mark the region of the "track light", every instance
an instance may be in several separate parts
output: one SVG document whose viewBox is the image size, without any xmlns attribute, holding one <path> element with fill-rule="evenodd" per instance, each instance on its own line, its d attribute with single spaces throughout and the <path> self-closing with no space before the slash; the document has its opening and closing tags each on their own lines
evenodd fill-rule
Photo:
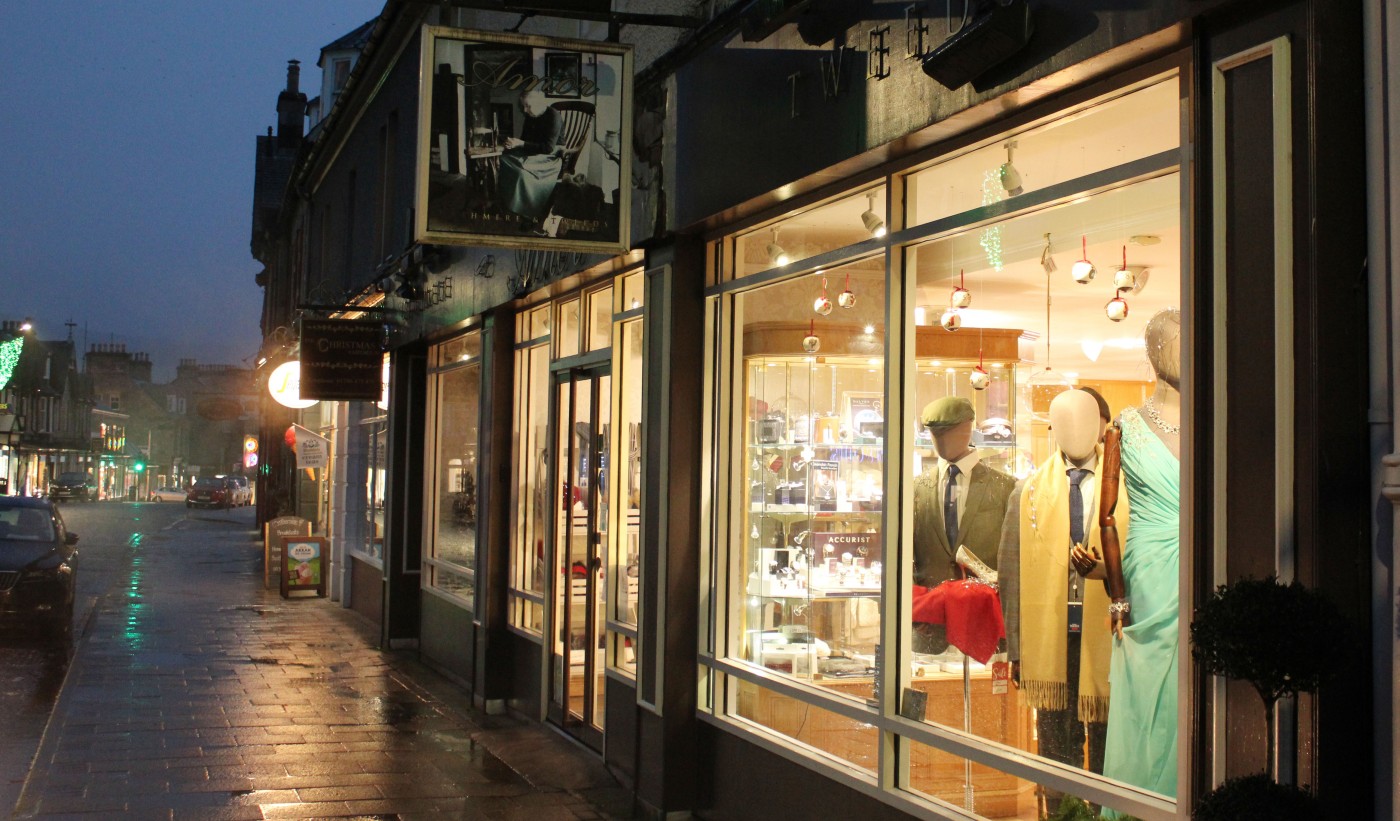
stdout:
<svg viewBox="0 0 1400 821">
<path fill-rule="evenodd" d="M 868 209 L 861 215 L 861 219 L 866 229 L 872 237 L 879 238 L 885 236 L 887 232 L 885 221 L 874 212 L 875 191 L 867 193 L 868 203 Z"/>
<path fill-rule="evenodd" d="M 1012 163 L 1012 156 L 1017 144 L 1014 140 L 1004 144 L 1007 151 L 1007 160 L 999 169 L 1001 184 L 1009 196 L 1017 196 L 1023 193 L 1021 176 Z"/>
<path fill-rule="evenodd" d="M 770 263 L 776 266 L 783 266 L 791 263 L 791 258 L 783 248 L 777 243 L 777 229 L 773 228 L 772 239 L 767 245 L 765 249 Z"/>
</svg>

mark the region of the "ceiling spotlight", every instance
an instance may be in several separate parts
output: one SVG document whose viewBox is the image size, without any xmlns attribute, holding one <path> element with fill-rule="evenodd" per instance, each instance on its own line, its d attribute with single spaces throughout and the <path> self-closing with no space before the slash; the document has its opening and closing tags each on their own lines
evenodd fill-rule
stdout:
<svg viewBox="0 0 1400 821">
<path fill-rule="evenodd" d="M 887 229 L 884 220 L 879 217 L 874 211 L 875 192 L 872 191 L 867 194 L 868 202 L 868 209 L 861 215 L 861 219 L 867 231 L 874 237 L 879 238 L 886 235 Z"/>
<path fill-rule="evenodd" d="M 1161 237 L 1156 235 L 1132 235 L 1129 240 L 1133 244 L 1141 246 L 1149 246 L 1161 243 Z"/>
<path fill-rule="evenodd" d="M 778 235 L 778 230 L 774 228 L 772 234 L 772 240 L 767 245 L 765 249 L 770 263 L 776 266 L 783 266 L 791 263 L 791 258 L 783 248 L 777 243 Z"/>
<path fill-rule="evenodd" d="M 1012 156 L 1017 144 L 1014 140 L 1004 144 L 1007 151 L 1007 161 L 1000 166 L 999 173 L 1002 186 L 1009 196 L 1017 196 L 1023 193 L 1021 176 L 1012 163 Z"/>
</svg>

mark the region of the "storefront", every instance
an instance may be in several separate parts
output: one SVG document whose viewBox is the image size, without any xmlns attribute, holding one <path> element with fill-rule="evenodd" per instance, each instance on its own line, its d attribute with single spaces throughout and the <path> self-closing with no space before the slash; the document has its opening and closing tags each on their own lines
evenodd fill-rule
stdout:
<svg viewBox="0 0 1400 821">
<path fill-rule="evenodd" d="M 713 506 L 705 554 L 713 608 L 704 653 L 706 715 L 729 733 L 911 807 L 926 801 L 991 817 L 1034 818 L 1064 792 L 1144 817 L 1171 812 L 1180 766 L 1176 738 L 1189 732 L 1177 695 L 1191 686 L 1180 664 L 1180 595 L 1190 580 L 1191 532 L 1180 525 L 1181 452 L 1189 453 L 1193 428 L 1180 414 L 1193 310 L 1182 273 L 1189 268 L 1190 224 L 1183 222 L 1182 102 L 1190 93 L 1173 68 L 818 201 L 809 207 L 728 232 L 710 246 L 716 274 L 708 289 L 711 415 L 705 447 Z M 1081 607 L 1084 673 L 1076 692 L 1066 693 L 1066 627 L 1043 584 L 1017 575 L 1052 573 L 1065 586 L 1069 551 L 1049 550 L 1042 535 L 1069 502 L 1063 477 L 1036 484 L 1047 462 L 1065 464 L 1050 425 L 1052 401 L 1062 391 L 1090 386 L 1106 401 L 1109 419 L 1131 419 L 1130 440 L 1161 460 L 1163 566 L 1159 668 L 1167 679 L 1132 678 L 1112 690 L 1125 706 L 1140 701 L 1119 693 L 1141 686 L 1148 713 L 1109 723 L 1109 637 L 1103 593 L 1070 594 Z M 1002 576 L 1000 601 L 989 585 L 958 587 L 944 614 L 931 615 L 927 601 L 941 582 L 960 576 L 954 552 L 961 546 Z M 947 396 L 967 400 L 974 459 L 963 459 L 920 418 Z M 956 534 L 943 532 L 943 455 L 968 471 Z M 1080 740 L 1050 743 L 1051 725 L 1036 713 L 1072 711 Z M 1012 626 L 1013 655 L 998 653 L 1003 622 Z M 1142 554 L 1125 515 L 1129 555 Z M 1151 773 L 1134 772 L 1138 757 L 1155 762 Z M 1118 759 L 1103 760 L 1103 735 Z M 1096 434 L 1101 413 L 1088 401 Z M 1083 721 L 1092 729 L 1086 759 Z"/>
<path fill-rule="evenodd" d="M 1328 4 L 1298 2 L 1264 12 L 1234 3 L 1067 16 L 1060 3 L 1036 7 L 1041 38 L 982 85 L 940 90 L 912 61 L 895 65 L 888 19 L 853 22 L 867 76 L 838 68 L 850 49 L 789 26 L 749 41 L 733 13 L 638 84 L 656 129 L 632 196 L 656 205 L 624 256 L 509 247 L 513 236 L 403 238 L 457 244 L 443 268 L 406 273 L 369 251 L 388 316 L 403 320 L 391 336 L 387 409 L 323 417 L 347 496 L 316 486 L 322 520 L 341 522 L 350 568 L 350 605 L 382 623 L 386 647 L 410 648 L 468 689 L 481 706 L 545 721 L 598 752 L 646 812 L 735 819 L 769 815 L 1039 819 L 1065 808 L 1068 799 L 1146 819 L 1182 818 L 1219 782 L 1265 768 L 1267 721 L 1249 685 L 1206 677 L 1189 656 L 1192 612 L 1220 583 L 1274 574 L 1324 592 L 1357 624 L 1369 624 L 1365 554 L 1366 419 L 1350 395 L 1365 393 L 1367 311 L 1355 296 L 1365 243 L 1359 133 L 1358 60 L 1327 49 L 1355 34 L 1357 21 Z M 1354 674 L 1277 708 L 1279 777 L 1314 786 L 1339 813 L 1366 806 L 1371 763 L 1350 757 L 1370 744 L 1369 662 L 1362 654 L 1336 661 Z M 425 74 L 413 21 L 394 19 L 405 48 L 344 145 L 317 157 L 318 195 L 332 201 L 355 181 L 337 156 L 375 167 Z M 415 171 L 438 207 L 481 181 L 495 154 L 420 110 L 429 167 Z M 1099 517 L 1105 490 L 1116 491 L 1121 566 L 1112 562 Z M 1129 587 L 1126 637 L 1113 637 L 1105 575 Z M 1099 439 L 1107 422 L 1119 423 L 1120 484 L 1108 473 Z M 587 162 L 612 170 L 618 134 L 603 130 Z M 909 58 L 928 56 L 917 17 L 901 8 Z M 412 210 L 394 188 L 376 207 L 388 214 Z M 475 127 L 495 138 L 503 95 Z"/>
</svg>

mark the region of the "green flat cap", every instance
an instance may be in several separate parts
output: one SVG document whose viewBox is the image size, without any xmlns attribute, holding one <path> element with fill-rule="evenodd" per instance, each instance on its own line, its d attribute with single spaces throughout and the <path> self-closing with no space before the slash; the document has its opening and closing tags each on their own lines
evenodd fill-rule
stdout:
<svg viewBox="0 0 1400 821">
<path fill-rule="evenodd" d="M 923 408 L 920 418 L 924 425 L 931 428 L 942 428 L 951 427 L 973 419 L 975 415 L 973 407 L 970 401 L 964 398 L 951 396 L 942 398 L 930 403 Z"/>
</svg>

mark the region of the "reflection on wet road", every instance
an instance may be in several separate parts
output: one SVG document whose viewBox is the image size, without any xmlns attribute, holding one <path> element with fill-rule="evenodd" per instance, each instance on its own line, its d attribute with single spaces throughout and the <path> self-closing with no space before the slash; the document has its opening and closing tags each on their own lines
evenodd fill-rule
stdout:
<svg viewBox="0 0 1400 821">
<path fill-rule="evenodd" d="M 66 674 L 74 645 L 97 597 L 131 578 L 133 566 L 139 566 L 141 541 L 151 532 L 166 527 L 185 515 L 184 508 L 112 502 L 93 504 L 64 504 L 59 507 L 69 530 L 79 535 L 78 590 L 72 636 L 56 636 L 39 625 L 20 623 L 0 624 L 0 713 L 5 723 L 0 735 L 0 809 L 7 813 L 15 805 Z"/>
</svg>

